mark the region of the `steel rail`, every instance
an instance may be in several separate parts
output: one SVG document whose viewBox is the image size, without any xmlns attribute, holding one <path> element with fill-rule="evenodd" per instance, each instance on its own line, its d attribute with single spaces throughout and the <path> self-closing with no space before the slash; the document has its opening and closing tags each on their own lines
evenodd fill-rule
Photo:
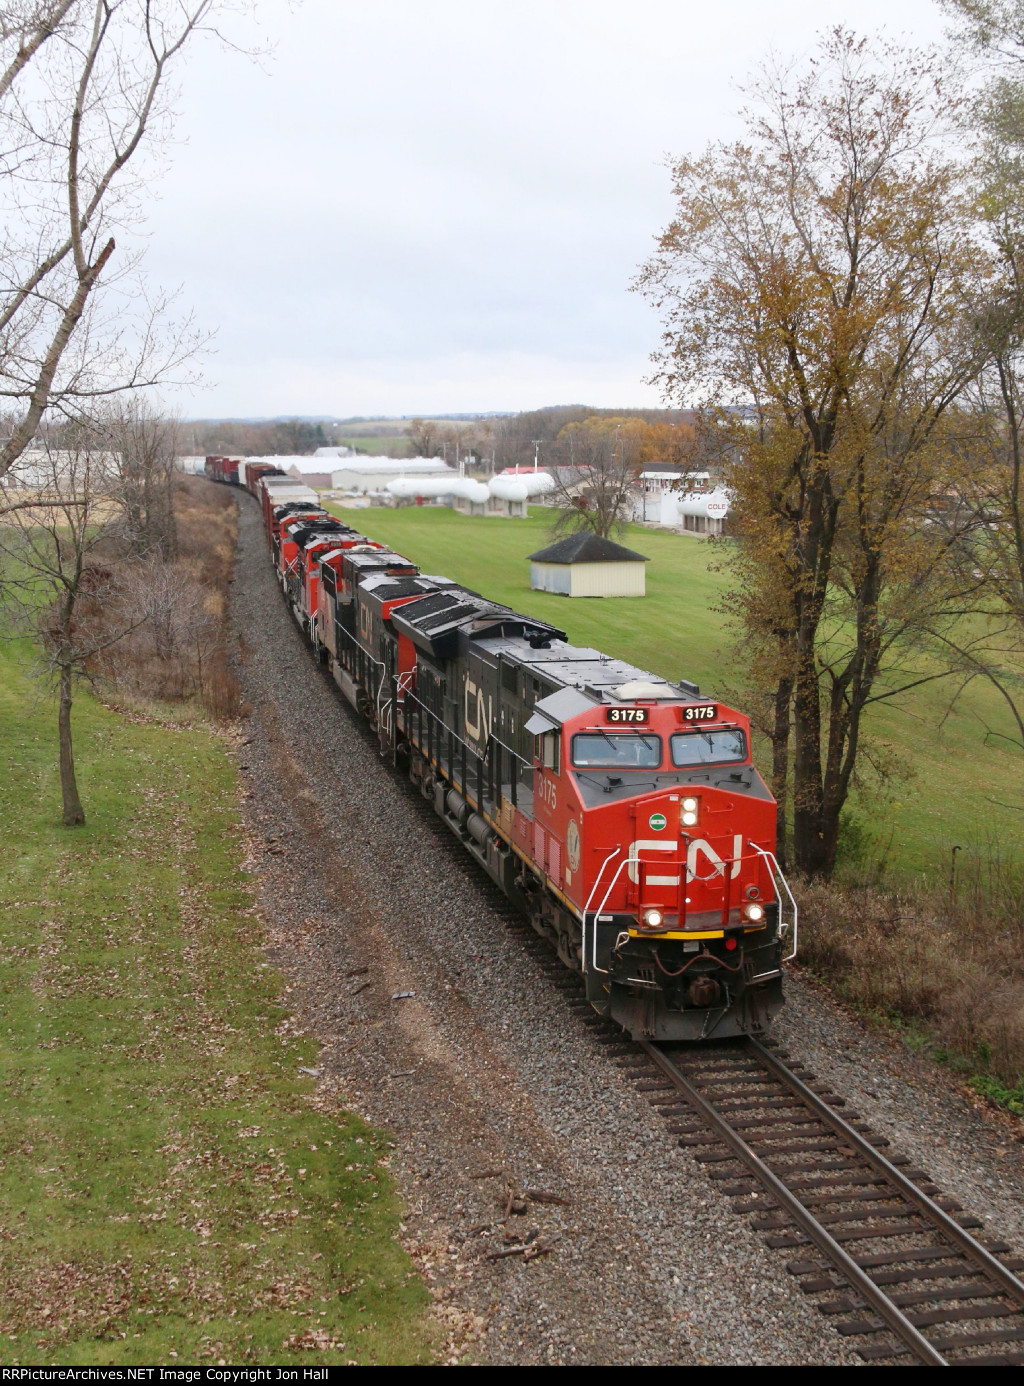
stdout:
<svg viewBox="0 0 1024 1386">
<path fill-rule="evenodd" d="M 1024 1308 L 1024 1284 L 950 1215 L 906 1176 L 758 1040 L 748 1036 L 746 1044 L 771 1073 L 797 1096 L 890 1182 L 971 1259 L 1009 1295 Z"/>
<path fill-rule="evenodd" d="M 685 1096 L 689 1102 L 778 1203 L 782 1206 L 816 1246 L 875 1310 L 883 1320 L 923 1364 L 940 1366 L 949 1365 L 946 1360 L 809 1211 L 705 1097 L 695 1088 L 662 1050 L 647 1041 L 639 1041 L 640 1047 Z"/>
</svg>

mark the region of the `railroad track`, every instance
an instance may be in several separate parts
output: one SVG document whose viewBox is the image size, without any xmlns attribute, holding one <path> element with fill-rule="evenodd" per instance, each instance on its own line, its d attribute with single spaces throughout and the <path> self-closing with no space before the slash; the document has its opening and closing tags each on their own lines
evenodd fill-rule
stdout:
<svg viewBox="0 0 1024 1386">
<path fill-rule="evenodd" d="M 871 1132 L 856 1112 L 839 1113 L 846 1104 L 799 1065 L 787 1066 L 781 1052 L 751 1039 L 703 1049 L 623 1043 L 617 1058 L 722 1190 L 774 1247 L 795 1251 L 787 1267 L 843 1336 L 854 1339 L 860 1355 L 869 1362 L 906 1362 L 907 1357 L 932 1365 L 1024 1365 L 1024 1286 L 1013 1272 L 1024 1269 L 1024 1260 L 1008 1257 L 1009 1250 L 902 1155 L 885 1150 L 889 1141 Z"/>
<path fill-rule="evenodd" d="M 986 1234 L 983 1224 L 940 1191 L 925 1171 L 915 1168 L 869 1128 L 838 1094 L 820 1085 L 802 1065 L 785 1063 L 785 1052 L 752 1039 L 691 1048 L 632 1042 L 594 1013 L 574 973 L 568 972 L 523 919 L 508 921 L 558 990 L 631 1075 L 724 1194 L 733 1197 L 735 1212 L 749 1215 L 770 1246 L 800 1253 L 786 1268 L 867 1362 L 1024 1366 L 1024 1286 L 1014 1272 L 1024 1270 L 1024 1258 L 1013 1257 L 1007 1244 Z M 496 896 L 496 909 L 505 908 L 504 896 Z M 453 860 L 464 860 L 452 842 Z"/>
</svg>

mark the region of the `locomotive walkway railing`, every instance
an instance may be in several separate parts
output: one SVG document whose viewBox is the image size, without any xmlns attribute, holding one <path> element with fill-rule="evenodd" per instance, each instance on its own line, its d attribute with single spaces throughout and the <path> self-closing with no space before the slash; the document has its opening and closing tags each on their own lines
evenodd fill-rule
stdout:
<svg viewBox="0 0 1024 1386">
<path fill-rule="evenodd" d="M 334 631 L 337 650 L 337 659 L 343 669 L 356 680 L 366 687 L 372 688 L 375 682 L 369 675 L 370 666 L 383 671 L 385 666 L 369 652 L 352 633 L 345 628 L 339 621 L 335 620 Z"/>
<path fill-rule="evenodd" d="M 477 810 L 489 809 L 495 816 L 508 804 L 533 817 L 532 765 L 493 734 L 489 736 L 482 754 L 461 737 L 432 709 L 412 692 L 405 692 L 403 700 L 406 733 L 411 743 L 442 772 L 452 786 Z"/>
</svg>

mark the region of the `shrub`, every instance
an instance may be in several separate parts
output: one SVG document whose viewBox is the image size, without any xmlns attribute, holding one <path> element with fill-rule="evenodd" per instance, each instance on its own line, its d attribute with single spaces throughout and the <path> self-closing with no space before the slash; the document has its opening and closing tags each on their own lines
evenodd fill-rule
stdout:
<svg viewBox="0 0 1024 1386">
<path fill-rule="evenodd" d="M 120 558 L 102 600 L 83 614 L 101 637 L 104 627 L 123 629 L 129 623 L 132 633 L 113 644 L 95 660 L 91 673 L 120 696 L 168 702 L 197 701 L 211 717 L 222 720 L 238 717 L 242 710 L 240 686 L 230 665 L 227 619 L 237 525 L 233 494 L 198 477 L 181 478 L 174 488 L 174 515 L 177 544 L 173 563 L 156 556 L 140 559 Z"/>
<path fill-rule="evenodd" d="M 956 882 L 886 890 L 864 883 L 808 885 L 801 892 L 801 957 L 857 1008 L 883 1014 L 924 1029 L 932 1041 L 957 1064 L 993 1078 L 1013 1090 L 1024 1080 L 1024 864 L 991 848 L 963 860 Z"/>
</svg>

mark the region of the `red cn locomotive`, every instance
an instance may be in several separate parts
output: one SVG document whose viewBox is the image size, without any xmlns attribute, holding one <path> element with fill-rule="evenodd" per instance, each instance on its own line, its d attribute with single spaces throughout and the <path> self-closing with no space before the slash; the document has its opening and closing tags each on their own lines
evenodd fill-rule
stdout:
<svg viewBox="0 0 1024 1386">
<path fill-rule="evenodd" d="M 750 759 L 749 719 L 683 683 L 676 686 L 606 655 L 567 644 L 563 633 L 453 586 L 395 607 L 388 622 L 397 637 L 392 655 L 382 632 L 382 665 L 394 689 L 394 716 L 380 719 L 381 738 L 409 759 L 409 773 L 451 829 L 573 969 L 583 973 L 592 1005 L 639 1038 L 696 1040 L 764 1030 L 782 1003 L 781 938 L 795 923 L 792 902 L 774 857 L 775 802 Z"/>
<path fill-rule="evenodd" d="M 204 473 L 209 479 L 231 485 L 239 485 L 239 459 L 220 456 L 206 456 L 204 460 Z"/>
<path fill-rule="evenodd" d="M 572 969 L 582 974 L 592 1006 L 637 1037 L 696 1041 L 765 1030 L 782 1003 L 782 953 L 787 934 L 795 948 L 796 907 L 774 856 L 776 803 L 751 760 L 749 720 L 683 680 L 676 685 L 592 649 L 568 645 L 563 631 L 488 600 L 448 579 L 420 573 L 414 564 L 329 518 L 304 496 L 284 497 L 281 477 L 256 477 L 273 558 L 293 614 L 350 703 L 371 724 L 387 756 L 409 776 L 452 832 Z"/>
</svg>

